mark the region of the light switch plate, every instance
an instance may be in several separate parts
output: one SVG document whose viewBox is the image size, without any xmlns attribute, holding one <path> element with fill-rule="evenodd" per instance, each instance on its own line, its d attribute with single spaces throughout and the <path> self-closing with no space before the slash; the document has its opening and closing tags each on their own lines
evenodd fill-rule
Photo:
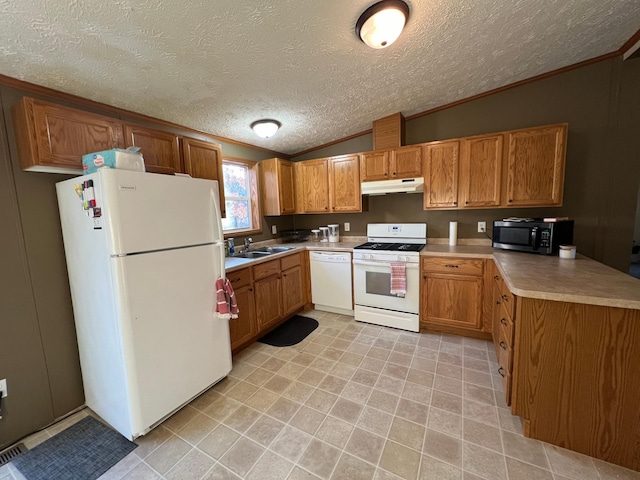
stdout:
<svg viewBox="0 0 640 480">
<path fill-rule="evenodd" d="M 478 232 L 481 233 L 486 232 L 486 222 L 478 222 Z"/>
<path fill-rule="evenodd" d="M 8 396 L 7 385 L 7 380 L 5 379 L 1 379 L 0 382 L 0 390 L 2 393 L 2 398 L 3 398 Z"/>
<path fill-rule="evenodd" d="M 271 230 L 273 235 L 277 234 L 277 227 L 276 225 L 272 225 Z"/>
<path fill-rule="evenodd" d="M 344 228 L 345 232 L 349 232 L 350 230 L 350 224 L 349 222 L 345 222 L 344 224 Z"/>
</svg>

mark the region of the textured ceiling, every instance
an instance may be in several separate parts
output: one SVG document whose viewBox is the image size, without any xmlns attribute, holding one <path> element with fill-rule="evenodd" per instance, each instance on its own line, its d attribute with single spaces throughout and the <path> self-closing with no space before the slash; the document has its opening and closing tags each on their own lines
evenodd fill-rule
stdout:
<svg viewBox="0 0 640 480">
<path fill-rule="evenodd" d="M 640 26 L 640 0 L 407 0 L 412 13 L 402 37 L 388 49 L 372 50 L 357 39 L 353 31 L 357 18 L 374 0 L 23 0 L 0 0 L 0 73 L 90 99 L 281 152 L 294 153 L 371 128 L 372 120 L 400 111 L 407 116 L 619 49 Z M 266 117 L 278 119 L 284 125 L 274 137 L 262 141 L 248 127 L 253 120 Z"/>
</svg>

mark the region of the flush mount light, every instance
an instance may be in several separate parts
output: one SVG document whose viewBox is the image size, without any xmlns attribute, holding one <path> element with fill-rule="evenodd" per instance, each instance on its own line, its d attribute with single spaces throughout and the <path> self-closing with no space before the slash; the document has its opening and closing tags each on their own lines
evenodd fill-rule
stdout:
<svg viewBox="0 0 640 480">
<path fill-rule="evenodd" d="M 282 125 L 279 121 L 271 119 L 264 119 L 253 122 L 251 125 L 251 127 L 257 135 L 263 138 L 268 138 L 274 135 Z"/>
<path fill-rule="evenodd" d="M 361 15 L 356 24 L 356 33 L 363 42 L 374 49 L 381 49 L 389 46 L 399 37 L 409 17 L 409 7 L 403 0 L 383 0 L 371 6 Z"/>
</svg>

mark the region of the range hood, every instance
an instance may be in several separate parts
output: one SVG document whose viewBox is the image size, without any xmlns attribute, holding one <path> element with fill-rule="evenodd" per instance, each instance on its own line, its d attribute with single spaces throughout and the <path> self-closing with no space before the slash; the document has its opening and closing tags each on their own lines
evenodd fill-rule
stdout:
<svg viewBox="0 0 640 480">
<path fill-rule="evenodd" d="M 363 195 L 381 195 L 393 193 L 420 193 L 424 191 L 424 178 L 420 177 L 415 178 L 395 179 L 379 181 L 361 182 L 361 190 Z"/>
</svg>

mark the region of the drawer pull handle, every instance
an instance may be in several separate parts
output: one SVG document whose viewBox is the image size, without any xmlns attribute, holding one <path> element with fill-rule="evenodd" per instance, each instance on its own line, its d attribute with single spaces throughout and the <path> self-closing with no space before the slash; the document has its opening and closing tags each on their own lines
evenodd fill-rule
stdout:
<svg viewBox="0 0 640 480">
<path fill-rule="evenodd" d="M 459 268 L 459 266 L 458 265 L 446 264 L 445 263 L 445 267 L 448 268 Z"/>
<path fill-rule="evenodd" d="M 499 276 L 498 275 L 494 275 L 493 279 L 497 281 L 498 279 L 499 281 Z"/>
<path fill-rule="evenodd" d="M 505 301 L 509 301 L 509 297 L 506 295 L 502 295 L 501 299 L 502 298 Z"/>
<path fill-rule="evenodd" d="M 500 319 L 500 323 L 505 326 L 508 326 L 508 323 L 504 317 Z"/>
<path fill-rule="evenodd" d="M 500 341 L 499 345 L 503 350 L 507 350 L 507 347 L 505 343 L 503 342 L 505 341 Z"/>
<path fill-rule="evenodd" d="M 498 372 L 503 378 L 506 377 L 506 373 L 503 367 L 500 367 L 498 370 Z"/>
</svg>

